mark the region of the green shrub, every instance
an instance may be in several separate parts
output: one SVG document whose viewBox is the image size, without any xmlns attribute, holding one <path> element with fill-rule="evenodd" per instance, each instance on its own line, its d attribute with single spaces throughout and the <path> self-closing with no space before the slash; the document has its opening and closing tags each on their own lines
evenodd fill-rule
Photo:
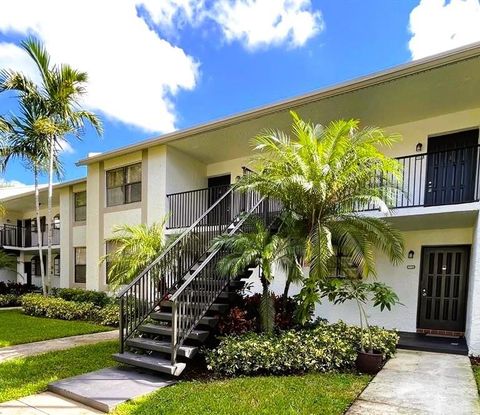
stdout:
<svg viewBox="0 0 480 415">
<path fill-rule="evenodd" d="M 96 311 L 96 322 L 101 325 L 107 326 L 118 327 L 119 323 L 119 308 L 118 304 L 110 304 Z"/>
<path fill-rule="evenodd" d="M 219 346 L 215 349 L 206 352 L 206 358 L 209 369 L 223 375 L 282 374 L 310 371 L 321 371 L 344 370 L 353 369 L 360 344 L 360 328 L 353 326 L 348 326 L 342 322 L 330 325 L 322 323 L 312 329 L 290 330 L 271 335 L 251 333 L 239 336 L 230 336 L 223 338 Z M 373 349 L 383 353 L 385 358 L 394 355 L 398 336 L 395 332 L 373 327 L 373 333 L 372 337 Z"/>
<path fill-rule="evenodd" d="M 25 314 L 33 316 L 53 318 L 65 320 L 77 320 L 92 321 L 105 326 L 118 326 L 119 318 L 119 307 L 116 303 L 111 303 L 101 308 L 92 303 L 82 302 L 68 301 L 58 297 L 44 297 L 38 294 L 28 294 L 22 297 L 22 305 Z"/>
<path fill-rule="evenodd" d="M 67 301 L 71 301 L 83 303 L 92 303 L 99 307 L 104 307 L 109 304 L 114 300 L 110 297 L 104 292 L 95 291 L 91 290 L 86 290 L 75 288 L 54 288 L 53 291 L 53 296 L 61 298 Z"/>
<path fill-rule="evenodd" d="M 28 294 L 24 296 L 23 295 L 22 304 L 25 314 L 33 316 L 41 316 L 66 320 L 95 320 L 96 314 L 96 306 L 92 303 L 83 303 L 64 300 L 65 299 L 54 297 L 43 297 L 42 295 L 34 294 Z"/>
<path fill-rule="evenodd" d="M 0 294 L 0 307 L 11 307 L 20 306 L 21 304 L 21 297 L 13 294 Z"/>
</svg>

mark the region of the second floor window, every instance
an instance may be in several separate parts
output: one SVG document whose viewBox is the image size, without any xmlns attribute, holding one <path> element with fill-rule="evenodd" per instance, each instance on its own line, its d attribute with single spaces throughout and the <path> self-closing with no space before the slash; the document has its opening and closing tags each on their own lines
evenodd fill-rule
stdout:
<svg viewBox="0 0 480 415">
<path fill-rule="evenodd" d="M 86 202 L 87 204 L 86 195 L 86 191 L 82 191 L 74 194 L 75 220 L 76 221 L 85 221 L 86 219 Z"/>
<path fill-rule="evenodd" d="M 142 201 L 141 200 L 141 178 L 142 174 L 141 163 L 140 163 L 112 170 L 106 172 L 107 202 L 107 206 L 114 206 Z"/>
</svg>

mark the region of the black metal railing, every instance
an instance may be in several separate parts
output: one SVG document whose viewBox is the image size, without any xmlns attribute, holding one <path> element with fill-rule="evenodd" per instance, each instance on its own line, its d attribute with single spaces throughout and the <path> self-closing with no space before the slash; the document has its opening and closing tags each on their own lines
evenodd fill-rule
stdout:
<svg viewBox="0 0 480 415">
<path fill-rule="evenodd" d="M 386 179 L 393 186 L 390 196 L 390 208 L 399 208 L 446 205 L 474 202 L 479 200 L 479 171 L 478 146 L 471 146 L 399 157 L 397 159 L 401 166 L 401 177 L 399 181 L 392 177 L 384 178 L 378 178 L 378 180 Z M 379 207 L 372 204 L 360 210 L 368 210 L 377 209 Z"/>
<path fill-rule="evenodd" d="M 199 217 L 180 236 L 131 283 L 119 293 L 120 307 L 120 351 L 123 353 L 126 340 L 128 339 L 163 299 L 181 285 L 192 267 L 206 254 L 214 238 L 225 232 L 232 223 L 252 206 L 256 205 L 260 199 L 259 195 L 254 192 L 241 193 L 233 188 L 230 188 Z M 227 203 L 230 209 L 224 208 Z"/>
<path fill-rule="evenodd" d="M 171 359 L 172 365 L 176 363 L 177 352 L 189 335 L 209 309 L 213 303 L 230 282 L 230 276 L 218 273 L 218 263 L 224 253 L 221 248 L 216 248 L 207 252 L 206 258 L 201 263 L 169 299 L 172 305 L 172 334 Z M 226 234 L 233 234 L 243 227 L 247 218 L 251 216 L 256 216 L 265 222 L 266 226 L 270 225 L 278 213 L 278 204 L 261 197 L 256 193 L 251 192 L 254 197 L 248 198 L 247 214 L 240 217 L 224 230 Z M 272 207 L 277 211 L 275 212 L 269 211 Z"/>
<path fill-rule="evenodd" d="M 0 242 L 3 247 L 28 248 L 39 246 L 39 238 L 41 238 L 42 245 L 46 247 L 48 240 L 48 236 L 46 230 L 42 230 L 41 232 L 36 231 L 29 228 L 17 226 L 15 225 L 5 224 L 0 226 Z M 52 230 L 52 245 L 60 245 L 60 229 L 57 224 Z"/>
</svg>

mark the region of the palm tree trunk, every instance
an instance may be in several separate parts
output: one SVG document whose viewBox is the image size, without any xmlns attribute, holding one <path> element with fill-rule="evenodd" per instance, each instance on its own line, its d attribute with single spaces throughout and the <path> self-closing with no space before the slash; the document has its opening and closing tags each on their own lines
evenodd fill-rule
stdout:
<svg viewBox="0 0 480 415">
<path fill-rule="evenodd" d="M 45 274 L 43 258 L 42 235 L 41 229 L 40 210 L 39 186 L 38 181 L 38 168 L 34 166 L 34 173 L 35 195 L 35 207 L 36 213 L 37 231 L 37 235 L 39 255 L 40 267 L 40 271 L 42 286 L 42 292 L 45 297 L 47 293 L 45 279 Z"/>
<path fill-rule="evenodd" d="M 291 284 L 291 282 L 290 278 L 287 277 L 286 281 L 282 298 L 282 300 L 284 307 L 284 311 L 286 311 L 286 308 L 288 297 L 289 288 Z"/>
<path fill-rule="evenodd" d="M 54 142 L 53 137 L 50 137 L 49 140 L 49 171 L 48 194 L 48 199 L 47 220 L 46 218 L 47 226 L 47 282 L 49 292 L 52 287 L 52 271 L 51 273 L 52 265 L 52 208 L 53 186 L 53 176 Z"/>
</svg>

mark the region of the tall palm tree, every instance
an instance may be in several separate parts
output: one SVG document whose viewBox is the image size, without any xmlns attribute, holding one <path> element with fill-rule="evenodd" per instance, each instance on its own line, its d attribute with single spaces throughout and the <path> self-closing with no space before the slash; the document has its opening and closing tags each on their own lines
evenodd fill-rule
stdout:
<svg viewBox="0 0 480 415">
<path fill-rule="evenodd" d="M 247 231 L 229 235 L 221 235 L 217 237 L 214 243 L 214 248 L 220 248 L 226 250 L 227 254 L 219 261 L 218 266 L 219 272 L 225 275 L 235 276 L 241 274 L 249 267 L 258 267 L 260 279 L 262 286 L 262 296 L 260 306 L 260 315 L 262 331 L 269 333 L 273 330 L 275 313 L 274 303 L 270 291 L 270 286 L 274 278 L 274 267 L 276 263 L 287 264 L 289 252 L 288 241 L 279 234 L 274 234 L 259 219 L 247 219 Z"/>
<path fill-rule="evenodd" d="M 114 289 L 124 284 L 128 284 L 146 267 L 158 256 L 166 249 L 169 241 L 165 234 L 165 229 L 166 217 L 160 221 L 149 226 L 145 224 L 133 225 L 119 225 L 114 228 L 112 237 L 106 241 L 112 249 L 101 260 L 108 265 L 107 273 L 109 285 Z"/>
<path fill-rule="evenodd" d="M 47 285 L 51 288 L 52 264 L 52 214 L 53 178 L 55 167 L 58 162 L 59 152 L 68 136 L 72 135 L 79 139 L 82 137 L 86 124 L 91 124 L 98 134 L 102 134 L 102 124 L 96 115 L 82 108 L 79 101 L 86 92 L 85 86 L 88 79 L 87 73 L 76 70 L 66 64 L 58 65 L 51 64 L 50 56 L 39 40 L 32 38 L 22 42 L 21 46 L 33 61 L 40 75 L 40 82 L 37 86 L 27 78 L 24 83 L 18 81 L 24 79 L 23 75 L 17 72 L 4 70 L 1 77 L 0 90 L 14 90 L 21 96 L 27 96 L 38 102 L 44 113 L 51 123 L 61 128 L 55 132 L 50 132 L 43 135 L 43 139 L 48 143 L 48 203 L 46 223 L 47 227 Z"/>
<path fill-rule="evenodd" d="M 315 302 L 319 300 L 319 285 L 323 279 L 341 272 L 355 278 L 375 275 L 375 249 L 383 251 L 394 264 L 404 259 L 404 247 L 401 234 L 387 222 L 379 218 L 369 217 L 358 212 L 363 207 L 374 206 L 387 213 L 395 197 L 401 177 L 401 169 L 398 162 L 382 154 L 379 148 L 393 144 L 399 137 L 384 134 L 382 130 L 370 127 L 360 128 L 358 120 L 342 120 L 331 122 L 326 126 L 304 122 L 293 112 L 292 136 L 281 131 L 266 130 L 252 140 L 256 154 L 253 161 L 257 173 L 243 176 L 238 184 L 240 189 L 254 189 L 265 195 L 281 201 L 286 211 L 290 212 L 303 225 L 304 233 L 305 261 L 310 267 L 309 274 L 299 295 L 302 300 L 301 319 L 306 319 Z"/>
<path fill-rule="evenodd" d="M 62 132 L 62 126 L 55 125 L 45 114 L 42 107 L 32 96 L 25 94 L 19 98 L 19 116 L 11 115 L 7 117 L 0 117 L 0 124 L 2 128 L 0 132 L 0 171 L 4 172 L 8 164 L 14 159 L 19 159 L 33 172 L 35 192 L 35 207 L 37 230 L 41 231 L 39 188 L 39 175 L 47 171 L 46 162 L 49 153 L 48 142 L 43 138 L 47 134 L 56 134 Z M 43 243 L 41 233 L 38 242 L 42 288 L 43 294 L 47 295 L 47 287 L 45 277 L 45 269 L 43 257 Z M 26 78 L 21 80 L 23 75 L 19 74 L 17 80 L 25 85 L 29 82 Z M 54 165 L 54 170 L 58 172 L 62 169 L 57 159 Z"/>
</svg>

